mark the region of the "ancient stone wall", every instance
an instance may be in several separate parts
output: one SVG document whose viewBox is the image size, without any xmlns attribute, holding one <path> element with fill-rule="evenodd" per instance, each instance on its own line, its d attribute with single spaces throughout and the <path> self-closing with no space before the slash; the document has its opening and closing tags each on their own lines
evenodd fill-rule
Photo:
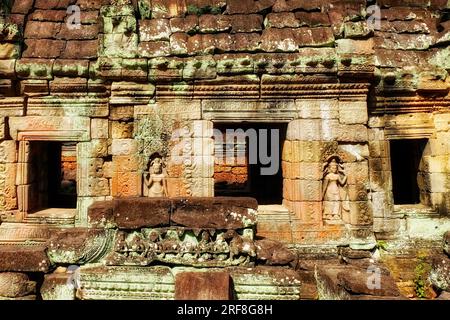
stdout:
<svg viewBox="0 0 450 320">
<path fill-rule="evenodd" d="M 144 180 L 149 171 L 149 159 L 157 154 L 163 157 L 169 196 L 214 196 L 214 178 L 222 173 L 215 172 L 213 130 L 217 124 L 247 122 L 260 124 L 277 122 L 287 124 L 286 138 L 282 145 L 283 207 L 287 214 L 274 212 L 260 217 L 259 234 L 294 243 L 335 243 L 374 244 L 373 231 L 388 237 L 398 236 L 420 220 L 406 226 L 403 213 L 395 212 L 392 191 L 389 140 L 426 137 L 428 143 L 420 171 L 421 203 L 431 212 L 432 224 L 442 225 L 441 217 L 448 213 L 448 146 L 449 122 L 446 108 L 449 104 L 449 20 L 447 0 L 410 1 L 406 4 L 391 0 L 378 1 L 378 8 L 366 1 L 231 0 L 49 1 L 17 0 L 2 10 L 0 29 L 0 208 L 3 221 L 87 225 L 87 209 L 92 203 L 119 197 L 147 196 Z M 39 178 L 33 168 L 34 146 L 41 141 L 72 142 L 77 144 L 77 203 L 75 214 L 37 218 L 33 210 Z M 335 188 L 334 169 L 346 178 Z"/>
</svg>

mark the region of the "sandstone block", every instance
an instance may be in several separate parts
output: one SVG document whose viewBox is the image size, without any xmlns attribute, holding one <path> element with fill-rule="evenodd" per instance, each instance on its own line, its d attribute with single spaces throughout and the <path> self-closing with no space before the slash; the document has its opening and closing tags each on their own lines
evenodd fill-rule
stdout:
<svg viewBox="0 0 450 320">
<path fill-rule="evenodd" d="M 258 32 L 262 31 L 263 18 L 261 15 L 253 14 L 247 15 L 234 15 L 230 16 L 231 30 L 232 33 L 237 33 Z"/>
<path fill-rule="evenodd" d="M 368 163 L 367 161 L 364 161 L 360 162 L 346 163 L 344 167 L 345 169 L 346 174 L 348 178 L 348 183 L 351 184 L 364 184 L 367 180 L 368 182 L 369 174 L 369 170 Z"/>
<path fill-rule="evenodd" d="M 170 212 L 172 204 L 171 199 L 163 199 L 135 198 L 130 199 L 115 199 L 113 211 L 115 224 L 121 229 L 136 229 L 144 227 L 169 226 Z"/>
<path fill-rule="evenodd" d="M 339 117 L 340 123 L 347 124 L 366 124 L 368 120 L 367 107 L 367 102 L 359 102 L 339 101 Z"/>
<path fill-rule="evenodd" d="M 267 265 L 284 265 L 295 264 L 297 259 L 296 254 L 285 246 L 281 242 L 267 239 L 262 239 L 255 242 L 257 250 L 256 254 L 258 260 L 263 261 Z"/>
<path fill-rule="evenodd" d="M 183 272 L 176 275 L 175 282 L 175 300 L 230 300 L 232 297 L 231 279 L 228 272 Z"/>
<path fill-rule="evenodd" d="M 298 28 L 300 25 L 300 21 L 298 21 L 294 13 L 292 12 L 284 12 L 282 13 L 271 13 L 267 15 L 264 21 L 264 24 L 266 28 L 282 28 L 286 27 L 293 28 Z"/>
<path fill-rule="evenodd" d="M 339 119 L 339 109 L 337 100 L 320 100 L 316 99 L 312 100 L 306 100 L 300 99 L 302 100 L 296 100 L 296 104 L 299 109 L 299 118 L 318 119 Z"/>
<path fill-rule="evenodd" d="M 132 138 L 133 132 L 133 122 L 113 121 L 111 123 L 111 134 L 113 139 L 128 139 Z"/>
<path fill-rule="evenodd" d="M 7 60 L 0 60 L 0 76 L 7 78 L 8 77 L 13 77 L 15 74 L 15 69 L 14 71 L 16 60 L 14 59 L 9 59 Z"/>
<path fill-rule="evenodd" d="M 0 297 L 6 297 L 13 298 L 22 297 L 27 295 L 36 293 L 36 282 L 30 280 L 26 274 L 20 273 L 4 272 L 6 273 L 0 273 Z"/>
<path fill-rule="evenodd" d="M 115 172 L 111 181 L 112 187 L 111 192 L 113 197 L 125 197 L 142 196 L 142 177 L 139 173 L 134 171 L 135 172 Z"/>
<path fill-rule="evenodd" d="M 346 271 L 340 272 L 337 276 L 338 283 L 346 290 L 355 294 L 365 294 L 375 296 L 400 296 L 400 293 L 396 284 L 394 280 L 391 276 L 380 274 L 381 280 L 381 284 L 379 288 L 375 287 L 371 287 L 366 284 L 370 281 L 369 277 L 373 273 L 369 273 L 365 270 L 354 270 L 350 271 Z"/>
<path fill-rule="evenodd" d="M 5 138 L 6 130 L 6 126 L 5 126 L 6 124 L 5 119 L 4 117 L 0 117 L 0 140 L 4 140 Z"/>
<path fill-rule="evenodd" d="M 79 155 L 79 159 L 88 158 L 99 158 L 106 157 L 108 154 L 108 140 L 106 139 L 93 139 L 89 142 L 83 142 L 78 144 Z"/>
<path fill-rule="evenodd" d="M 32 246 L 28 247 L 20 246 L 3 246 L 6 248 L 1 248 L 0 253 L 0 271 L 3 272 L 48 272 L 50 266 L 50 262 L 46 254 L 46 247 L 40 246 Z"/>
<path fill-rule="evenodd" d="M 38 39 L 26 39 L 25 42 L 26 48 L 21 57 L 28 58 L 56 58 L 60 57 L 66 45 L 65 41 L 60 40 Z M 66 49 L 67 52 L 67 46 Z"/>
<path fill-rule="evenodd" d="M 367 201 L 351 201 L 350 204 L 350 223 L 354 225 L 369 225 L 373 223 L 373 215 L 371 207 Z"/>
<path fill-rule="evenodd" d="M 170 54 L 170 43 L 167 41 L 153 41 L 151 42 L 141 42 L 139 43 L 138 52 L 139 57 L 148 58 L 160 57 L 169 56 Z"/>
<path fill-rule="evenodd" d="M 450 260 L 447 256 L 443 255 L 437 255 L 432 258 L 432 268 L 430 274 L 430 279 L 433 285 L 438 288 L 445 291 L 450 291 Z"/>
<path fill-rule="evenodd" d="M 89 206 L 87 215 L 88 217 L 88 222 L 90 227 L 98 227 L 100 228 L 107 227 L 111 224 L 113 225 L 114 218 L 113 213 L 114 203 L 111 201 L 98 201 L 93 204 Z"/>
<path fill-rule="evenodd" d="M 13 163 L 17 161 L 17 145 L 16 141 L 12 140 L 7 140 L 0 142 L 0 163 Z"/>
<path fill-rule="evenodd" d="M 95 118 L 91 120 L 91 137 L 94 139 L 105 139 L 109 138 L 109 126 L 108 119 L 101 119 Z"/>
<path fill-rule="evenodd" d="M 257 207 L 256 200 L 251 198 L 222 198 L 218 197 L 211 201 L 211 198 L 174 199 L 173 206 L 173 212 L 171 216 L 171 224 L 194 228 L 236 229 L 250 226 L 256 223 L 254 212 Z"/>
<path fill-rule="evenodd" d="M 9 120 L 10 134 L 13 139 L 18 139 L 18 133 L 26 131 L 44 131 L 48 132 L 55 131 L 72 131 L 80 133 L 78 137 L 79 141 L 88 140 L 90 125 L 90 119 L 86 117 L 62 117 L 56 116 L 52 117 L 32 116 L 27 117 L 10 117 Z"/>
<path fill-rule="evenodd" d="M 319 224 L 322 219 L 322 201 L 300 201 L 293 203 L 293 211 L 295 215 L 295 218 L 300 219 L 302 223 L 311 224 Z"/>
<path fill-rule="evenodd" d="M 140 20 L 140 27 L 139 31 L 140 35 L 140 41 L 158 41 L 162 40 L 169 41 L 171 33 L 170 25 L 168 19 L 154 19 L 150 20 Z"/>
<path fill-rule="evenodd" d="M 75 300 L 75 288 L 68 285 L 69 284 L 73 275 L 72 273 L 52 273 L 54 274 L 45 275 L 44 281 L 41 287 L 40 293 L 43 300 Z"/>
<path fill-rule="evenodd" d="M 96 40 L 75 40 L 67 41 L 67 45 L 61 55 L 61 58 L 66 59 L 92 59 L 97 58 L 97 51 L 99 46 L 99 42 L 96 38 Z"/>
<path fill-rule="evenodd" d="M 111 147 L 113 157 L 114 156 L 128 155 L 135 154 L 137 151 L 137 141 L 133 139 L 113 139 Z"/>
<path fill-rule="evenodd" d="M 77 195 L 81 197 L 86 196 L 110 196 L 110 189 L 109 180 L 105 178 L 89 177 L 82 177 L 77 180 Z"/>
<path fill-rule="evenodd" d="M 196 30 L 198 26 L 198 16 L 196 15 L 188 15 L 188 16 L 181 18 L 171 18 L 169 22 L 171 31 L 174 33 L 180 32 L 184 33 L 188 33 L 192 32 Z"/>
<path fill-rule="evenodd" d="M 300 119 L 289 122 L 287 130 L 287 140 L 291 140 L 318 141 L 321 140 L 321 125 L 320 120 L 310 119 Z"/>
</svg>

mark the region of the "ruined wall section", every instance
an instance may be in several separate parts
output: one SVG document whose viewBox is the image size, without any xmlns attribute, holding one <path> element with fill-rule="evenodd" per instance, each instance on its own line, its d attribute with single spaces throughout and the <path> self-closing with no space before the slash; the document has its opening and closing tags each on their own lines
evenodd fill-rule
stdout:
<svg viewBox="0 0 450 320">
<path fill-rule="evenodd" d="M 425 238 L 432 236 L 431 230 L 439 230 L 436 234 L 442 233 L 446 225 L 440 217 L 447 216 L 449 207 L 448 196 L 448 166 L 449 144 L 448 134 L 449 78 L 449 41 L 450 29 L 448 8 L 442 0 L 442 7 L 427 7 L 422 1 L 416 1 L 409 6 L 388 0 L 390 6 L 381 8 L 380 28 L 374 34 L 374 48 L 376 69 L 373 93 L 369 100 L 369 143 L 371 159 L 369 163 L 374 219 L 374 229 L 383 238 L 397 237 L 401 234 L 419 236 Z M 420 203 L 423 208 L 416 207 L 406 212 L 394 206 L 392 173 L 390 142 L 399 139 L 428 139 L 420 162 L 417 180 L 420 191 Z M 405 163 L 412 160 L 405 158 Z"/>
<path fill-rule="evenodd" d="M 388 157 L 385 125 L 378 122 L 386 113 L 399 111 L 395 104 L 417 100 L 429 107 L 411 112 L 433 111 L 444 114 L 448 99 L 448 26 L 447 1 L 409 1 L 406 8 L 394 0 L 379 0 L 381 25 L 370 29 L 368 8 L 373 4 L 366 1 L 232 0 L 156 0 L 66 1 L 16 0 L 0 26 L 0 138 L 3 152 L 0 159 L 6 185 L 0 208 L 7 220 L 23 221 L 30 181 L 27 174 L 29 142 L 45 140 L 77 142 L 78 222 L 85 226 L 87 207 L 94 202 L 112 198 L 143 195 L 142 176 L 148 168 L 148 156 L 155 152 L 164 153 L 170 196 L 213 196 L 214 168 L 212 130 L 214 122 L 245 121 L 276 121 L 288 123 L 288 137 L 283 148 L 284 204 L 289 210 L 289 219 L 278 224 L 267 221 L 264 235 L 281 235 L 287 242 L 318 241 L 324 242 L 341 237 L 346 232 L 363 239 L 371 236 L 374 210 L 379 223 L 384 224 L 385 213 L 391 212 Z M 346 228 L 329 225 L 324 220 L 322 199 L 323 165 L 334 155 L 338 156 L 348 177 L 350 215 L 346 219 Z M 184 132 L 176 144 L 183 147 L 183 162 L 175 161 L 164 143 L 173 131 Z M 80 7 L 80 28 L 71 29 L 66 22 L 74 16 L 66 11 L 71 4 Z"/>
</svg>

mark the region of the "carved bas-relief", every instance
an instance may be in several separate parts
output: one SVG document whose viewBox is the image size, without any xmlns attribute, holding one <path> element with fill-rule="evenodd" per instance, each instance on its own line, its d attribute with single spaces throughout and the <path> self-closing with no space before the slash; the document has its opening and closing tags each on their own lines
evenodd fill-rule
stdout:
<svg viewBox="0 0 450 320">
<path fill-rule="evenodd" d="M 250 266 L 254 264 L 256 253 L 256 248 L 253 242 L 253 234 L 251 229 L 245 229 L 240 232 L 233 230 L 196 229 L 180 228 L 167 228 L 143 229 L 139 232 L 126 233 L 120 230 L 115 240 L 114 251 L 106 259 L 106 265 L 125 265 L 146 266 L 156 262 L 170 264 L 201 267 Z"/>
<path fill-rule="evenodd" d="M 166 180 L 167 175 L 164 169 L 164 164 L 162 158 L 159 154 L 154 154 L 156 155 L 151 156 L 149 166 L 149 172 L 145 174 L 144 180 L 145 182 L 145 186 L 147 189 L 146 195 L 149 197 L 168 197 L 167 188 L 167 178 Z"/>
<path fill-rule="evenodd" d="M 331 156 L 324 165 L 324 170 L 322 187 L 323 207 L 323 219 L 328 223 L 341 223 L 349 220 L 350 206 L 347 179 L 341 160 L 338 156 Z"/>
</svg>

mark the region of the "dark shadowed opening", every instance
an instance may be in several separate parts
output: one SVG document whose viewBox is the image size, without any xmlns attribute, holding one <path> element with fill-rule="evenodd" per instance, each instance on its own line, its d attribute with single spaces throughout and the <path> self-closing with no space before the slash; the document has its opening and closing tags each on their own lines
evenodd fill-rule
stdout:
<svg viewBox="0 0 450 320">
<path fill-rule="evenodd" d="M 29 187 L 28 208 L 29 212 L 39 211 L 48 208 L 76 208 L 77 200 L 77 196 L 76 169 L 77 171 L 76 147 L 75 143 L 54 142 L 40 141 L 33 141 L 31 144 L 31 165 L 30 169 L 31 178 Z"/>
<path fill-rule="evenodd" d="M 229 124 L 216 124 L 214 128 L 222 133 L 223 141 L 215 140 L 215 196 L 247 196 L 256 198 L 259 204 L 282 204 L 283 177 L 281 167 L 281 154 L 282 146 L 286 137 L 287 124 L 281 124 L 251 123 Z M 257 156 L 256 161 L 250 162 L 250 153 L 253 149 L 249 146 L 253 139 L 248 136 L 237 133 L 237 129 L 241 129 L 245 133 L 250 133 L 252 129 L 256 132 L 257 140 L 255 148 Z M 270 167 L 272 164 L 264 164 L 261 155 L 267 155 L 271 160 L 273 165 L 276 159 L 276 169 L 274 174 L 264 174 L 261 169 Z M 227 141 L 227 129 L 233 130 L 236 135 L 235 139 Z M 278 136 L 272 136 L 271 130 L 278 131 Z M 275 156 L 271 154 L 272 147 L 276 147 L 276 152 Z"/>
<path fill-rule="evenodd" d="M 422 158 L 422 155 L 428 140 L 426 139 L 404 139 L 402 140 L 391 140 L 390 143 L 391 163 L 393 184 L 393 189 L 394 203 L 399 205 L 404 204 L 420 204 L 420 192 L 417 180 L 420 162 Z"/>
</svg>

